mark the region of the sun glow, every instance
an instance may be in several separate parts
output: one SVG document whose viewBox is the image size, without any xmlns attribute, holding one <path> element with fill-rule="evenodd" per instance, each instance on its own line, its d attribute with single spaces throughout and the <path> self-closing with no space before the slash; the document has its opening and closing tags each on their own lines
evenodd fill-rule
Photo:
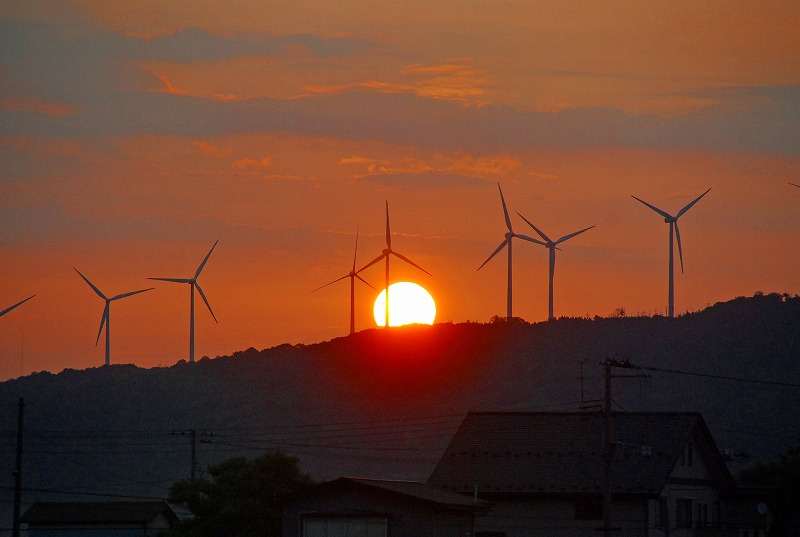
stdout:
<svg viewBox="0 0 800 537">
<path fill-rule="evenodd" d="M 400 282 L 389 285 L 389 326 L 398 326 L 417 323 L 422 324 L 433 324 L 436 313 L 436 308 L 434 300 L 428 291 L 417 284 L 409 282 Z M 377 326 L 385 326 L 386 304 L 386 290 L 382 290 L 375 301 L 373 312 Z"/>
</svg>

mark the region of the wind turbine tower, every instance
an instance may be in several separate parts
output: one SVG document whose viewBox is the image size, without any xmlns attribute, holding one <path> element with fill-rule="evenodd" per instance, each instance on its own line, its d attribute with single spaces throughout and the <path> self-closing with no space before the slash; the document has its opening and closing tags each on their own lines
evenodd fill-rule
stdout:
<svg viewBox="0 0 800 537">
<path fill-rule="evenodd" d="M 677 220 L 712 189 L 710 188 L 685 206 L 674 216 L 632 195 L 632 197 L 657 213 L 663 217 L 665 222 L 669 224 L 669 264 L 668 303 L 668 316 L 674 319 L 674 236 L 677 240 L 678 250 L 682 274 L 684 269 L 683 265 L 681 239 Z"/>
<path fill-rule="evenodd" d="M 152 288 L 144 289 L 117 295 L 111 298 L 107 298 L 89 279 L 80 272 L 77 268 L 73 267 L 74 269 L 89 286 L 95 291 L 97 295 L 105 301 L 105 306 L 98 335 L 97 334 L 96 346 L 105 326 L 105 365 L 110 365 L 110 303 L 114 301 L 154 289 Z"/>
<path fill-rule="evenodd" d="M 591 229 L 596 226 L 592 226 L 564 236 L 555 241 L 553 241 L 524 216 L 518 212 L 517 214 L 532 228 L 536 231 L 539 236 L 545 241 L 544 246 L 548 248 L 549 252 L 549 307 L 548 320 L 554 320 L 554 272 L 556 256 L 556 252 L 558 245 L 568 240 L 573 237 Z"/>
<path fill-rule="evenodd" d="M 507 247 L 507 317 L 512 318 L 512 239 L 517 238 L 538 244 L 545 245 L 544 243 L 525 235 L 515 233 L 513 229 L 501 188 L 499 183 L 498 183 L 503 211 L 507 229 L 504 239 L 496 249 L 481 265 L 477 270 L 479 270 L 485 265 L 497 254 L 505 247 Z"/>
<path fill-rule="evenodd" d="M 195 362 L 194 354 L 194 349 L 195 317 L 194 313 L 195 309 L 195 290 L 196 288 L 215 321 L 218 322 L 204 293 L 197 280 L 218 242 L 216 241 L 196 271 L 194 277 L 190 278 L 149 278 L 147 279 L 177 283 L 190 284 L 190 350 L 189 354 L 190 362 Z"/>
<path fill-rule="evenodd" d="M 358 229 L 357 231 L 355 248 L 352 269 L 348 274 L 334 280 L 312 291 L 314 292 L 346 278 L 350 278 L 350 334 L 355 333 L 355 280 L 357 279 L 376 291 L 376 289 L 359 275 L 355 269 L 356 265 L 356 261 L 358 240 Z"/>
<path fill-rule="evenodd" d="M 388 201 L 386 201 L 386 247 L 380 255 L 355 272 L 359 273 L 385 258 L 385 282 L 386 288 L 385 327 L 389 328 L 389 287 L 390 283 L 389 262 L 391 256 L 393 255 L 431 276 L 431 274 L 408 258 L 392 249 L 391 242 L 390 220 L 389 219 Z"/>
</svg>

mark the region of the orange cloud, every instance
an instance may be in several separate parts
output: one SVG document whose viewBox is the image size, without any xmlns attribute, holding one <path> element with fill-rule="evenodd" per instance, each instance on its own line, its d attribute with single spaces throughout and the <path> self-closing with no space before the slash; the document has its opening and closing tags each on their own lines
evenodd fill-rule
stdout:
<svg viewBox="0 0 800 537">
<path fill-rule="evenodd" d="M 73 108 L 67 105 L 60 103 L 42 101 L 35 98 L 29 98 L 13 97 L 0 100 L 0 109 L 7 112 L 30 111 L 38 112 L 48 116 L 57 117 L 69 116 L 78 112 Z"/>
<path fill-rule="evenodd" d="M 200 151 L 208 155 L 219 158 L 227 155 L 232 151 L 227 148 L 221 148 L 202 141 L 197 140 L 192 142 Z"/>
<path fill-rule="evenodd" d="M 270 166 L 273 158 L 268 156 L 263 158 L 259 161 L 251 158 L 246 158 L 238 160 L 234 162 L 234 168 L 238 170 L 242 170 L 247 169 L 252 167 L 257 168 L 266 168 Z"/>
<path fill-rule="evenodd" d="M 177 95 L 188 95 L 190 93 L 183 89 L 177 87 L 168 79 L 166 75 L 155 71 L 144 66 L 142 66 L 147 72 L 157 78 L 163 84 L 163 88 L 150 91 L 164 92 L 165 93 Z"/>
</svg>

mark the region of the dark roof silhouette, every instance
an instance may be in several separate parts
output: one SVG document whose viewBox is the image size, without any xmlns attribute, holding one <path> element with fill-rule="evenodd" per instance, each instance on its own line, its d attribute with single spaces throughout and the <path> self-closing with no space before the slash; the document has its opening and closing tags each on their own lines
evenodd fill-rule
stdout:
<svg viewBox="0 0 800 537">
<path fill-rule="evenodd" d="M 599 412 L 562 413 L 558 412 L 468 413 L 429 479 L 429 485 L 468 494 L 477 486 L 480 495 L 555 493 L 574 494 L 602 492 L 603 482 L 602 450 L 604 442 L 603 415 Z M 694 413 L 613 413 L 613 436 L 616 446 L 611 478 L 612 492 L 619 494 L 658 494 L 678 461 L 684 445 L 692 438 L 697 456 L 702 459 L 717 484 L 726 490 L 733 486 L 732 479 L 701 415 Z"/>
<path fill-rule="evenodd" d="M 161 513 L 173 524 L 179 519 L 165 501 L 116 501 L 114 502 L 35 502 L 24 514 L 21 518 L 21 522 L 29 524 L 146 524 L 152 521 Z"/>
<path fill-rule="evenodd" d="M 344 488 L 359 488 L 385 492 L 391 495 L 422 502 L 435 504 L 441 507 L 453 509 L 482 510 L 487 508 L 489 504 L 482 501 L 475 501 L 471 496 L 433 487 L 427 484 L 415 481 L 369 479 L 363 478 L 342 477 L 319 485 L 314 490 L 338 490 Z"/>
</svg>

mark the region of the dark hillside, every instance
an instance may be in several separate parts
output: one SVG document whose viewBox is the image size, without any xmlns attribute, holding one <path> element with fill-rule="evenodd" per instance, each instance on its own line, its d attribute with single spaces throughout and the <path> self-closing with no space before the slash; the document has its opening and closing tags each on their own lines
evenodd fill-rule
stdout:
<svg viewBox="0 0 800 537">
<path fill-rule="evenodd" d="M 170 483 L 188 476 L 190 469 L 190 430 L 195 431 L 199 467 L 239 454 L 253 456 L 269 446 L 298 455 L 303 469 L 322 479 L 341 475 L 426 479 L 464 413 L 470 410 L 574 410 L 581 407 L 581 365 L 583 361 L 585 401 L 602 399 L 601 361 L 608 358 L 627 359 L 639 365 L 800 384 L 800 298 L 771 294 L 737 299 L 674 319 L 658 317 L 567 319 L 535 324 L 512 321 L 415 326 L 389 330 L 374 329 L 315 345 L 284 345 L 261 351 L 251 349 L 225 357 L 155 369 L 118 365 L 55 374 L 39 373 L 0 384 L 0 485 L 5 503 L 12 499 L 17 398 L 25 396 L 25 487 L 24 501 L 69 497 L 54 491 L 127 494 L 163 497 Z M 720 447 L 770 457 L 800 438 L 800 388 L 652 372 L 649 379 L 616 379 L 612 385 L 618 410 L 702 411 Z"/>
</svg>

